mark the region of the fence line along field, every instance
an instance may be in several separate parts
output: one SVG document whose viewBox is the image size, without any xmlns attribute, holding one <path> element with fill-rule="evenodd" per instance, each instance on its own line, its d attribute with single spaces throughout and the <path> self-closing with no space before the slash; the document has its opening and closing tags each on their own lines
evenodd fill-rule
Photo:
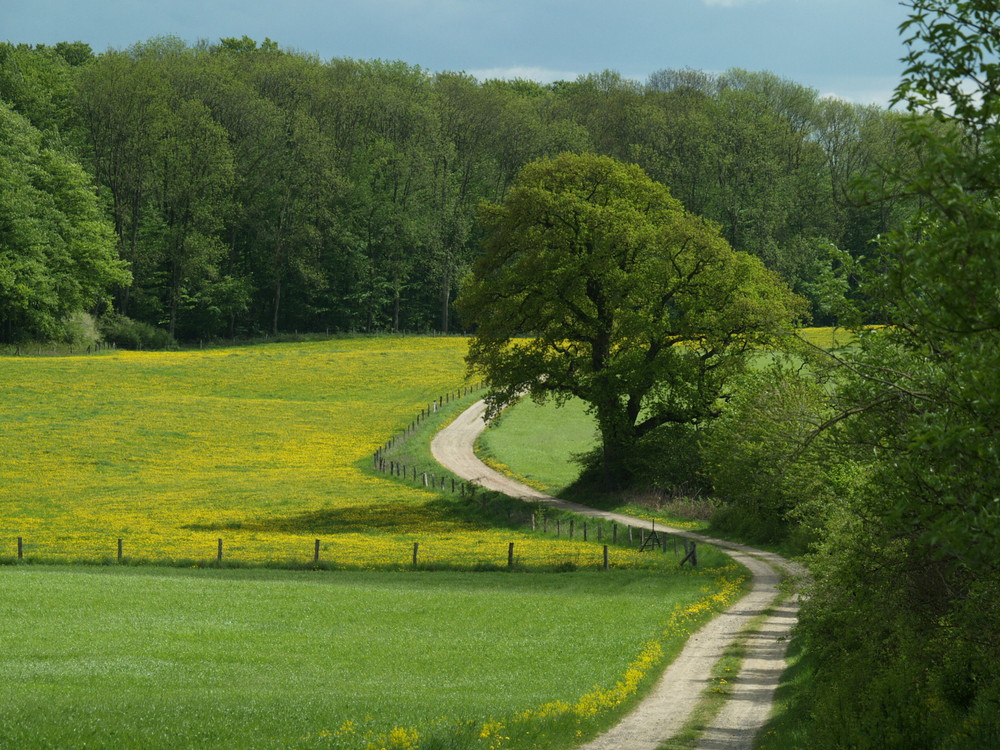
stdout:
<svg viewBox="0 0 1000 750">
<path fill-rule="evenodd" d="M 373 451 L 439 394 L 451 391 L 463 382 L 465 339 L 383 337 L 184 352 L 115 352 L 74 358 L 0 358 L 0 558 L 16 556 L 19 537 L 25 559 L 54 561 L 115 559 L 119 537 L 125 558 L 165 562 L 214 560 L 221 537 L 228 561 L 256 563 L 314 560 L 314 540 L 320 537 L 322 561 L 342 567 L 401 567 L 412 558 L 413 542 L 420 542 L 423 565 L 506 565 L 509 542 L 516 541 L 520 564 L 600 563 L 592 545 L 490 529 L 457 514 L 433 492 L 366 471 Z"/>
<path fill-rule="evenodd" d="M 461 532 L 464 526 L 428 504 L 428 494 L 366 474 L 357 465 L 410 415 L 434 395 L 462 383 L 464 339 L 375 338 L 188 352 L 150 353 L 117 352 L 98 356 L 44 359 L 6 358 L 0 360 L 0 456 L 0 533 L 8 545 L 21 535 L 26 556 L 65 559 L 113 556 L 116 537 L 123 537 L 126 555 L 154 560 L 215 557 L 216 539 L 225 536 L 227 556 L 254 562 L 311 553 L 314 536 L 337 534 L 339 554 L 360 564 L 377 564 L 392 536 L 418 532 Z"/>
</svg>

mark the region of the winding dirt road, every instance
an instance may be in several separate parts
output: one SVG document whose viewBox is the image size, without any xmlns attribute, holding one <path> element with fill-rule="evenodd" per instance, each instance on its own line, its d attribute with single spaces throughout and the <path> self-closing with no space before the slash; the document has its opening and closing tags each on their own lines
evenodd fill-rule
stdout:
<svg viewBox="0 0 1000 750">
<path fill-rule="evenodd" d="M 668 533 L 717 546 L 752 571 L 751 590 L 735 604 L 693 635 L 679 656 L 667 668 L 649 695 L 620 723 L 579 750 L 654 750 L 683 727 L 709 681 L 711 670 L 727 646 L 759 615 L 776 601 L 781 574 L 806 575 L 803 567 L 775 554 L 669 527 L 657 526 Z M 798 603 L 791 599 L 775 608 L 772 614 L 748 636 L 746 656 L 729 700 L 706 730 L 698 746 L 699 750 L 731 750 L 750 748 L 754 737 L 771 712 L 774 691 L 784 668 L 789 633 L 797 618 Z M 601 511 L 546 495 L 489 468 L 475 456 L 473 448 L 476 438 L 485 429 L 483 401 L 475 403 L 433 439 L 430 451 L 438 462 L 464 479 L 507 495 L 596 518 L 639 527 L 648 522 L 631 516 Z"/>
</svg>

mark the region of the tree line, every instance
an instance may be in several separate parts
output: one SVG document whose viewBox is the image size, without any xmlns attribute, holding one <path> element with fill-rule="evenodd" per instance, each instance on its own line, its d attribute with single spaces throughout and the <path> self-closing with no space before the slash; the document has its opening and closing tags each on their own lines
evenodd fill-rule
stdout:
<svg viewBox="0 0 1000 750">
<path fill-rule="evenodd" d="M 608 71 L 546 85 L 524 80 L 481 82 L 461 72 L 433 73 L 402 62 L 319 58 L 242 37 L 192 45 L 164 36 L 95 56 L 86 44 L 0 45 L 0 139 L 7 145 L 0 211 L 0 339 L 9 342 L 71 335 L 66 324 L 76 312 L 155 326 L 182 340 L 300 331 L 452 331 L 463 326 L 452 310 L 459 284 L 481 250 L 478 205 L 503 199 L 520 167 L 540 157 L 590 152 L 639 165 L 693 213 L 717 223 L 733 249 L 755 255 L 813 303 L 815 321 L 831 320 L 830 292 L 851 293 L 850 260 L 866 254 L 873 238 L 888 231 L 913 209 L 909 200 L 862 203 L 848 196 L 848 184 L 882 164 L 908 162 L 897 113 L 819 96 L 816 91 L 770 74 L 734 70 L 718 75 L 692 70 L 661 70 L 642 84 Z M 25 200 L 25 185 L 47 198 Z"/>
</svg>

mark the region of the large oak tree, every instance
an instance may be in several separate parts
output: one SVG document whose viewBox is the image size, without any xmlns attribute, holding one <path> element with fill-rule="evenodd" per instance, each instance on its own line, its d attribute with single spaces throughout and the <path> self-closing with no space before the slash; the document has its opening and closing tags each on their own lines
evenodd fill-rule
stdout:
<svg viewBox="0 0 1000 750">
<path fill-rule="evenodd" d="M 492 389 L 487 399 L 493 415 L 524 392 L 537 399 L 579 397 L 590 405 L 601 432 L 603 476 L 608 486 L 625 485 L 630 479 L 629 459 L 641 441 L 668 424 L 696 425 L 716 415 L 730 377 L 742 369 L 755 349 L 768 345 L 804 311 L 804 303 L 756 258 L 731 250 L 715 225 L 685 211 L 665 186 L 650 179 L 640 168 L 596 155 L 565 154 L 526 165 L 501 204 L 485 204 L 480 218 L 486 232 L 485 247 L 460 295 L 457 305 L 475 331 L 468 357 L 469 367 L 484 377 Z"/>
</svg>

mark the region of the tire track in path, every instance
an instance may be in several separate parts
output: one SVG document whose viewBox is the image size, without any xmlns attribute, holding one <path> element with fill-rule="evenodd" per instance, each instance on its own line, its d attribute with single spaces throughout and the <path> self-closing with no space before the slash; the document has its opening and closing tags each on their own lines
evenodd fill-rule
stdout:
<svg viewBox="0 0 1000 750">
<path fill-rule="evenodd" d="M 578 750 L 654 750 L 681 730 L 711 680 L 711 670 L 724 651 L 754 620 L 776 601 L 781 574 L 805 576 L 805 568 L 774 553 L 707 537 L 697 533 L 661 526 L 663 531 L 699 542 L 711 543 L 751 570 L 752 580 L 750 590 L 744 597 L 692 635 L 678 657 L 669 665 L 650 693 L 619 723 Z M 725 705 L 705 731 L 697 747 L 701 750 L 747 750 L 772 710 L 774 692 L 784 668 L 788 637 L 797 619 L 798 603 L 790 600 L 774 608 L 772 614 L 747 637 L 746 656 Z M 627 515 L 603 511 L 549 496 L 488 468 L 474 453 L 474 441 L 484 429 L 485 402 L 479 400 L 435 436 L 430 447 L 435 460 L 465 480 L 514 497 L 595 518 L 635 526 L 647 522 Z"/>
</svg>

